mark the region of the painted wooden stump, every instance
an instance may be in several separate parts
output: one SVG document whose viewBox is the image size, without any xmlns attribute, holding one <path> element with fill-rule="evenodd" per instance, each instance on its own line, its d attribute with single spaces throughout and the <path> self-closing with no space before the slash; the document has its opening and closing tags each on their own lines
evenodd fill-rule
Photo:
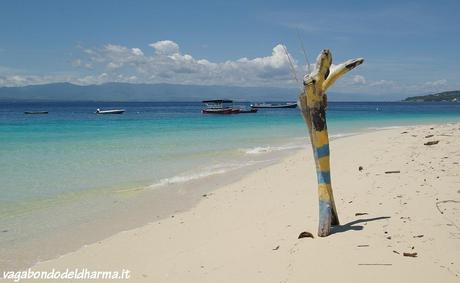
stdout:
<svg viewBox="0 0 460 283">
<path fill-rule="evenodd" d="M 304 77 L 304 91 L 299 97 L 299 106 L 308 128 L 316 165 L 319 200 L 319 223 L 318 236 L 323 237 L 330 235 L 331 225 L 339 225 L 339 220 L 336 207 L 334 201 L 331 183 L 330 171 L 329 142 L 326 119 L 327 99 L 326 90 L 340 77 L 365 61 L 361 58 L 349 60 L 331 69 L 332 59 L 331 51 L 325 49 L 319 55 L 313 71 Z"/>
</svg>

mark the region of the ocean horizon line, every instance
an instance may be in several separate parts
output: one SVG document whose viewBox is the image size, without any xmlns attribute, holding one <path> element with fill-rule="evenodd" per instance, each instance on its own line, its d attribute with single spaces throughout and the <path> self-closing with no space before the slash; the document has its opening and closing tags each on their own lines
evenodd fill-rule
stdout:
<svg viewBox="0 0 460 283">
<path fill-rule="evenodd" d="M 200 103 L 204 100 L 206 100 L 209 98 L 205 98 L 197 100 L 59 100 L 37 99 L 8 99 L 0 98 L 0 102 L 5 103 Z M 393 100 L 383 100 L 379 101 L 375 100 L 331 100 L 327 102 L 338 103 L 402 103 L 402 102 L 410 104 L 431 103 L 442 104 L 444 103 L 449 104 L 453 102 L 447 101 L 432 102 L 430 101 L 415 101 Z M 277 100 L 263 99 L 254 100 L 241 100 L 237 99 L 225 98 L 226 99 L 230 99 L 238 103 L 265 102 L 271 103 L 292 102 L 296 99 Z M 225 99 L 223 98 L 215 98 L 218 99 Z"/>
</svg>

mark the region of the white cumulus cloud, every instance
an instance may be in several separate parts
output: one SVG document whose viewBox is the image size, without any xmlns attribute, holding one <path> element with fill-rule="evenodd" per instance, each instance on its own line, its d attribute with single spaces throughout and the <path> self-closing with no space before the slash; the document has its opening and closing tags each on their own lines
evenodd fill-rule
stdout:
<svg viewBox="0 0 460 283">
<path fill-rule="evenodd" d="M 156 54 L 163 55 L 170 55 L 174 54 L 179 53 L 179 48 L 178 44 L 170 40 L 164 40 L 149 44 L 149 46 L 155 49 Z"/>
<path fill-rule="evenodd" d="M 98 66 L 103 72 L 108 72 L 108 77 L 118 82 L 121 74 L 123 78 L 130 77 L 135 77 L 137 82 L 150 83 L 181 83 L 209 85 L 277 85 L 292 86 L 292 79 L 290 75 L 289 62 L 281 44 L 276 45 L 272 50 L 271 55 L 253 58 L 244 57 L 236 60 L 230 60 L 222 62 L 212 62 L 203 58 L 196 58 L 189 54 L 185 54 L 181 52 L 178 44 L 169 40 L 162 40 L 148 45 L 154 49 L 154 54 L 150 55 L 137 47 L 132 48 L 120 45 L 108 44 L 98 49 L 86 49 L 82 52 L 87 55 L 78 59 L 78 66 L 89 64 L 94 67 Z"/>
<path fill-rule="evenodd" d="M 179 44 L 170 40 L 161 40 L 150 44 L 145 48 L 112 44 L 107 44 L 100 47 L 84 48 L 79 45 L 80 55 L 69 62 L 75 69 L 70 74 L 40 75 L 28 75 L 23 71 L 0 66 L 0 86 L 18 86 L 59 82 L 69 82 L 81 85 L 98 84 L 109 82 L 151 83 L 163 83 L 209 85 L 262 86 L 295 87 L 296 83 L 292 75 L 289 61 L 282 44 L 276 44 L 266 55 L 250 58 L 246 57 L 218 62 L 214 62 L 204 58 L 198 58 L 181 50 Z M 359 69 L 339 80 L 330 91 L 341 92 L 379 94 L 393 93 L 404 94 L 416 94 L 427 93 L 451 89 L 453 84 L 444 79 L 437 79 L 432 81 L 412 82 L 397 81 L 382 77 L 374 80 L 367 72 L 365 77 Z M 293 59 L 294 68 L 298 70 L 298 78 L 305 74 L 307 67 L 299 64 Z M 337 65 L 331 65 L 332 70 Z"/>
</svg>

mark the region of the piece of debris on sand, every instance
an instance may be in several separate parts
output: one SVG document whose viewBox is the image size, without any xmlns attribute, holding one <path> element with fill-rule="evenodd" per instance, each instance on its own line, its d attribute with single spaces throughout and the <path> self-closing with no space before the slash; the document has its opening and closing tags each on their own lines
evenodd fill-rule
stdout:
<svg viewBox="0 0 460 283">
<path fill-rule="evenodd" d="M 305 238 L 314 238 L 313 234 L 312 234 L 309 232 L 303 231 L 305 232 L 301 232 L 298 237 L 298 239 Z"/>
<path fill-rule="evenodd" d="M 439 143 L 439 140 L 434 140 L 436 141 L 431 141 L 424 143 L 424 145 L 431 146 L 431 145 L 435 145 Z"/>
</svg>

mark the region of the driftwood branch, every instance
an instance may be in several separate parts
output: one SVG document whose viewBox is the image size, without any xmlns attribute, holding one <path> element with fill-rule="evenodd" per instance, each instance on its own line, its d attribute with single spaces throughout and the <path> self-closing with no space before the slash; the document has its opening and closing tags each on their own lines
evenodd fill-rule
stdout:
<svg viewBox="0 0 460 283">
<path fill-rule="evenodd" d="M 331 69 L 332 63 L 332 55 L 330 51 L 325 49 L 318 56 L 315 67 L 311 73 L 304 76 L 304 91 L 299 97 L 298 104 L 307 125 L 315 159 L 318 182 L 319 204 L 319 223 L 318 236 L 323 237 L 329 235 L 331 226 L 340 224 L 333 196 L 330 174 L 329 147 L 329 140 L 326 119 L 327 100 L 326 91 L 338 79 L 349 71 L 362 64 L 364 60 L 360 58 L 349 60 Z"/>
</svg>

